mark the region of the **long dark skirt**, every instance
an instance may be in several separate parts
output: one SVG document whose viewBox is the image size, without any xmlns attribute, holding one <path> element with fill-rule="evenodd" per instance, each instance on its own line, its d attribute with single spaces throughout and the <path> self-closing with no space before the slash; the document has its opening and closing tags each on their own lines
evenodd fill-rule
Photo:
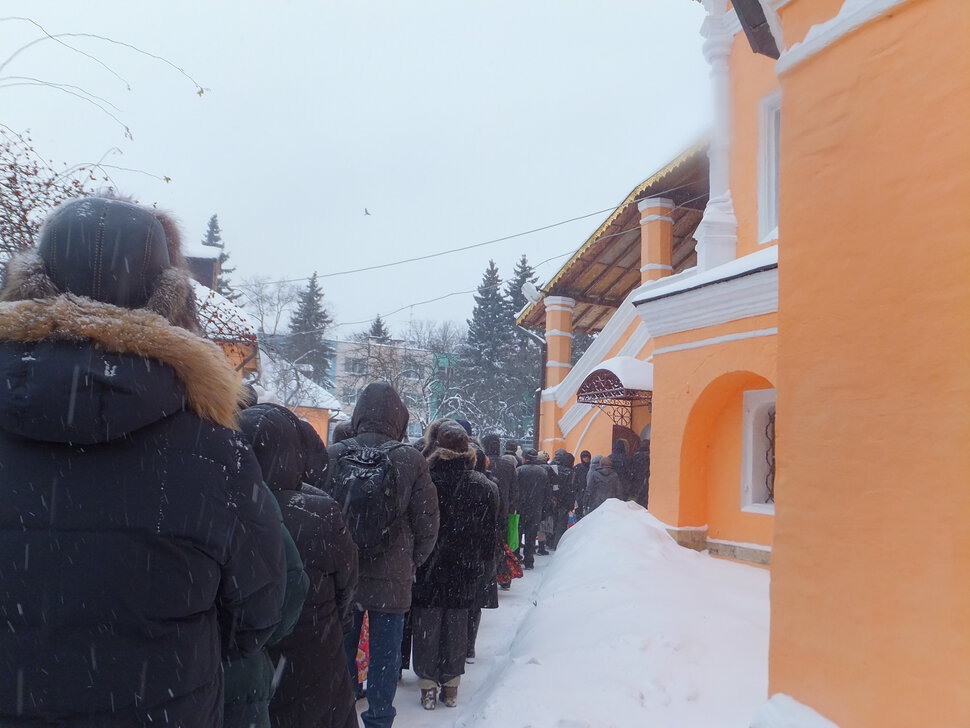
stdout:
<svg viewBox="0 0 970 728">
<path fill-rule="evenodd" d="M 450 684 L 457 685 L 465 669 L 465 662 L 468 650 L 468 610 L 412 607 L 413 649 L 413 668 L 420 679 L 440 685 Z"/>
<path fill-rule="evenodd" d="M 279 645 L 270 648 L 270 654 L 276 664 L 282 656 L 286 660 L 278 687 L 270 703 L 270 716 L 273 728 L 355 728 L 359 725 L 355 707 L 355 700 L 344 653 L 342 625 L 335 615 L 325 621 L 314 624 L 301 624 Z"/>
</svg>

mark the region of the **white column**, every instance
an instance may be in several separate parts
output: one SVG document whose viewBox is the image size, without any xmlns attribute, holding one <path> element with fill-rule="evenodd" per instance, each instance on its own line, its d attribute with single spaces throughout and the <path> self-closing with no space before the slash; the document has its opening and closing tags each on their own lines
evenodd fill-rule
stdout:
<svg viewBox="0 0 970 728">
<path fill-rule="evenodd" d="M 733 42 L 733 33 L 727 18 L 727 0 L 704 0 L 707 16 L 700 30 L 705 39 L 703 50 L 711 69 L 710 74 L 714 105 L 714 127 L 709 150 L 710 174 L 710 197 L 696 234 L 698 263 L 699 270 L 706 270 L 736 258 L 737 226 L 730 189 L 729 162 L 731 136 L 730 55 Z"/>
</svg>

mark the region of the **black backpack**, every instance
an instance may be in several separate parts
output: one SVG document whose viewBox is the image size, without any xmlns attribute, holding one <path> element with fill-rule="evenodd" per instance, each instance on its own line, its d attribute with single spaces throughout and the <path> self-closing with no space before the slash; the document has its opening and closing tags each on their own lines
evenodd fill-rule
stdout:
<svg viewBox="0 0 970 728">
<path fill-rule="evenodd" d="M 332 496 L 340 504 L 353 540 L 362 554 L 375 555 L 387 550 L 391 541 L 391 531 L 399 515 L 396 469 L 389 454 L 398 447 L 404 447 L 403 443 L 391 441 L 379 446 L 369 447 L 350 440 L 344 443 L 348 448 L 337 460 L 333 467 L 332 480 Z"/>
</svg>

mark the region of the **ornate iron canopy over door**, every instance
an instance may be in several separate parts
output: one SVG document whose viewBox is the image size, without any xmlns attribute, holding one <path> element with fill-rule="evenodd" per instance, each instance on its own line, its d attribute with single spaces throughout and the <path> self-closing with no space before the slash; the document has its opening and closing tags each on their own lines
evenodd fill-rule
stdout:
<svg viewBox="0 0 970 728">
<path fill-rule="evenodd" d="M 652 399 L 653 377 L 652 365 L 631 357 L 616 357 L 601 363 L 597 369 L 590 373 L 580 386 L 577 395 L 577 402 L 597 405 L 609 414 L 614 423 L 628 428 L 632 426 L 632 407 L 643 406 L 650 407 Z"/>
</svg>

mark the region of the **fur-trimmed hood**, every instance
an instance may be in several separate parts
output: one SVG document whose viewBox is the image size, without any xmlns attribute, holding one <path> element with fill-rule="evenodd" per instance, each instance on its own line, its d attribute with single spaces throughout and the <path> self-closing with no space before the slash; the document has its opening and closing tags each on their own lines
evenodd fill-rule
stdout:
<svg viewBox="0 0 970 728">
<path fill-rule="evenodd" d="M 477 459 L 477 452 L 466 435 L 462 438 L 455 428 L 460 428 L 464 431 L 456 421 L 448 418 L 444 418 L 432 422 L 428 427 L 424 435 L 425 444 L 423 454 L 427 461 L 429 468 L 433 469 L 438 463 L 461 461 L 464 469 L 473 469 Z M 451 429 L 453 434 L 457 434 L 464 449 L 455 449 L 443 446 L 440 436 L 440 432 L 443 427 Z"/>
<path fill-rule="evenodd" d="M 105 442 L 188 407 L 203 419 L 234 429 L 239 405 L 244 395 L 239 378 L 218 346 L 172 324 L 159 314 L 143 309 L 128 309 L 69 294 L 62 294 L 48 299 L 0 302 L 0 381 L 7 384 L 0 388 L 0 428 L 31 439 L 79 443 Z"/>
</svg>

